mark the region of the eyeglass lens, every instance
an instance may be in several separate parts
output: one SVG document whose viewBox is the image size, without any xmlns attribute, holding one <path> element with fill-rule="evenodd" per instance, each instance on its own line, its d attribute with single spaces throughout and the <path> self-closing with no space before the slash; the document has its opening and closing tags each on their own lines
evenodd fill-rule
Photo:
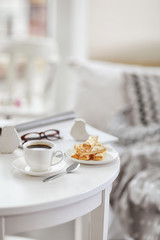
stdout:
<svg viewBox="0 0 160 240">
<path fill-rule="evenodd" d="M 44 131 L 46 132 L 44 133 L 46 138 L 49 140 L 54 140 L 58 138 L 61 138 L 59 134 L 59 131 L 57 130 L 46 130 L 48 131 Z"/>
</svg>

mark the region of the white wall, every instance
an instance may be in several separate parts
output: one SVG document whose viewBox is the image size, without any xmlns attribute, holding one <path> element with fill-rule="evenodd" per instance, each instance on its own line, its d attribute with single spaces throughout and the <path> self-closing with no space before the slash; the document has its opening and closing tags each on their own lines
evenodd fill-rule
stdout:
<svg viewBox="0 0 160 240">
<path fill-rule="evenodd" d="M 156 65 L 160 64 L 160 1 L 158 0 L 91 0 L 90 31 L 90 57 L 93 58 L 105 60 L 134 63 L 152 64 Z"/>
</svg>

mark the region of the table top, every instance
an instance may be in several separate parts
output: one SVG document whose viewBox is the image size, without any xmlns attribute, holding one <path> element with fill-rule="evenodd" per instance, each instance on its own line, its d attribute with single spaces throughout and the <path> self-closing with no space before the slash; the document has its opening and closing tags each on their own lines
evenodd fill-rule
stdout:
<svg viewBox="0 0 160 240">
<path fill-rule="evenodd" d="M 39 211 L 40 210 L 45 210 L 50 208 L 59 207 L 78 201 L 82 200 L 85 198 L 93 195 L 104 189 L 107 185 L 112 183 L 117 176 L 119 172 L 120 164 L 119 156 L 111 163 L 99 165 L 87 165 L 81 164 L 79 169 L 74 173 L 65 175 L 53 180 L 52 182 L 46 183 L 43 182 L 44 176 L 38 177 L 26 175 L 20 172 L 12 167 L 12 162 L 19 157 L 23 156 L 23 150 L 17 149 L 11 154 L 0 154 L 0 216 L 16 214 Z M 69 135 L 70 129 L 73 122 L 69 122 L 61 123 L 54 125 L 41 128 L 42 131 L 47 129 L 54 128 L 60 129 L 63 136 L 63 140 L 59 140 L 56 142 L 57 148 L 65 151 L 76 143 Z M 99 135 L 101 139 L 105 140 L 105 135 L 97 130 L 97 135 Z M 73 162 L 66 158 L 65 161 L 65 167 L 71 164 Z M 109 140 L 109 135 L 106 135 L 107 143 Z M 96 131 L 95 129 L 89 128 L 92 135 L 92 130 Z M 114 139 L 110 136 L 111 141 Z"/>
</svg>

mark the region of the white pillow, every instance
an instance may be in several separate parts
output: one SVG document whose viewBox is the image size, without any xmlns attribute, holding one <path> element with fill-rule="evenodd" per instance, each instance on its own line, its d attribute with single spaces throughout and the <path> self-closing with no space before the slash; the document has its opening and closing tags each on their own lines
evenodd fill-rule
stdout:
<svg viewBox="0 0 160 240">
<path fill-rule="evenodd" d="M 76 79 L 75 84 L 74 107 L 75 112 L 77 117 L 85 119 L 87 123 L 102 130 L 106 131 L 107 125 L 110 121 L 112 117 L 117 111 L 122 109 L 126 107 L 127 103 L 124 92 L 124 85 L 123 72 L 140 72 L 149 71 L 153 72 L 154 68 L 148 68 L 136 66 L 132 66 L 123 64 L 117 64 L 105 62 L 101 62 L 73 59 L 73 58 L 69 60 L 69 64 L 70 68 L 74 71 Z"/>
</svg>

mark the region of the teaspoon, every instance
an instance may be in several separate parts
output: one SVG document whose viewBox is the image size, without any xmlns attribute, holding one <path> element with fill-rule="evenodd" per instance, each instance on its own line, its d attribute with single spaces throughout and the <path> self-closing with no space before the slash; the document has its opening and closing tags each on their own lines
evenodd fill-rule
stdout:
<svg viewBox="0 0 160 240">
<path fill-rule="evenodd" d="M 49 182 L 58 177 L 66 174 L 71 173 L 78 169 L 80 165 L 79 163 L 74 163 L 67 168 L 66 169 L 64 172 L 54 175 L 48 177 L 43 180 L 43 182 Z"/>
</svg>

